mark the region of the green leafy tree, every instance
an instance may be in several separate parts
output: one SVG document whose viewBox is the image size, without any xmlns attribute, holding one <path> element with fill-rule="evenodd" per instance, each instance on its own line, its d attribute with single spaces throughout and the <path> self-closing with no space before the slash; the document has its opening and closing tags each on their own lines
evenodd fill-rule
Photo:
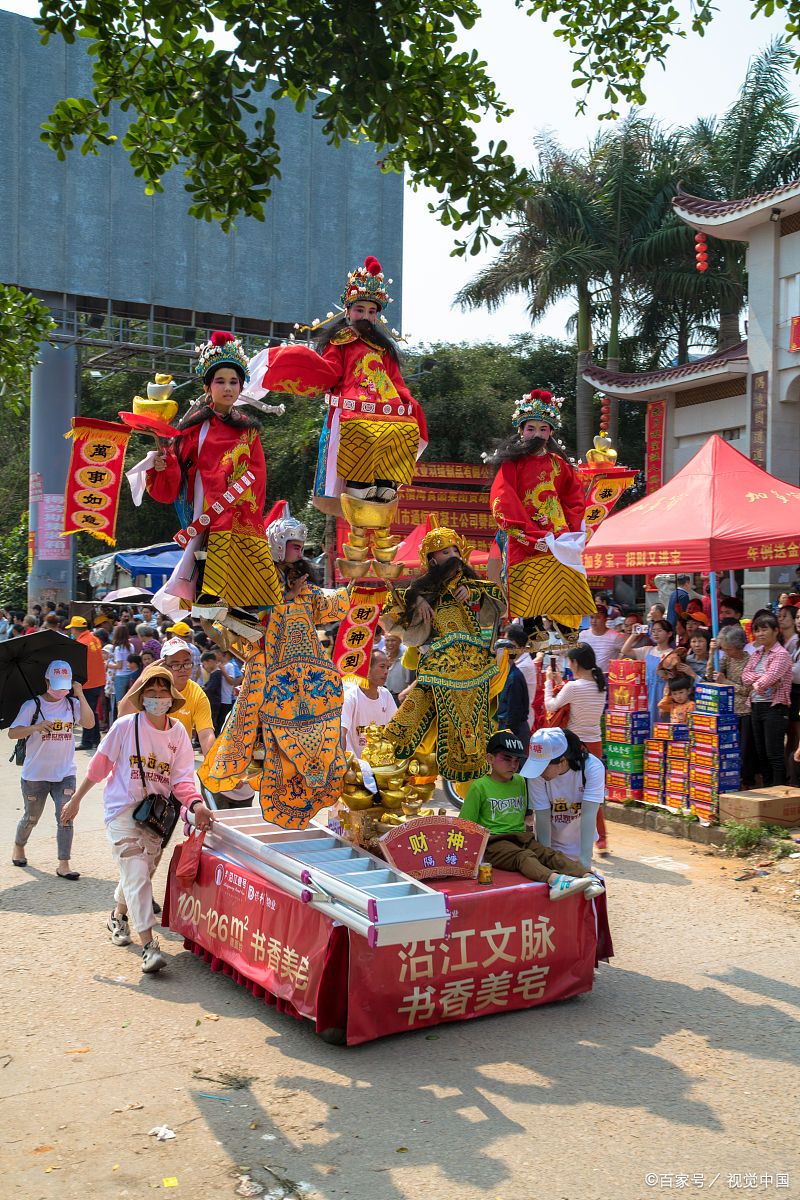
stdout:
<svg viewBox="0 0 800 1200">
<path fill-rule="evenodd" d="M 588 98 L 593 89 L 601 90 L 610 107 L 600 118 L 618 117 L 620 102 L 639 106 L 645 103 L 644 77 L 652 63 L 664 65 L 672 41 L 687 37 L 687 31 L 704 36 L 720 7 L 711 0 L 697 0 L 683 13 L 672 3 L 663 4 L 658 0 L 623 0 L 613 4 L 605 0 L 573 0 L 568 4 L 561 0 L 515 0 L 518 7 L 545 20 L 555 19 L 554 35 L 568 44 L 573 53 L 573 87 L 583 92 L 578 104 L 579 111 L 585 111 Z M 782 23 L 785 36 L 796 39 L 800 29 L 800 3 L 796 0 L 746 0 L 752 17 L 764 16 Z M 800 55 L 792 54 L 794 67 L 800 69 Z"/>
<path fill-rule="evenodd" d="M 324 137 L 335 147 L 347 140 L 372 142 L 384 171 L 407 171 L 413 186 L 432 186 L 442 198 L 431 208 L 455 231 L 469 226 L 473 253 L 487 242 L 489 226 L 524 182 L 502 140 L 481 151 L 475 127 L 484 113 L 499 121 L 509 113 L 478 54 L 457 49 L 458 29 L 470 29 L 481 14 L 477 0 L 445 0 L 421 4 L 416 0 L 384 0 L 379 7 L 342 0 L 212 0 L 192 5 L 165 0 L 42 0 L 39 23 L 43 38 L 88 39 L 93 60 L 93 93 L 60 101 L 44 126 L 43 137 L 61 158 L 78 144 L 83 153 L 95 153 L 116 140 L 111 113 L 116 104 L 132 117 L 121 143 L 149 195 L 163 190 L 163 175 L 178 164 L 184 170 L 192 215 L 230 228 L 239 213 L 261 219 L 282 163 L 273 102 L 287 99 L 298 111 L 311 104 Z M 231 48 L 216 46 L 212 34 L 223 27 Z"/>
<path fill-rule="evenodd" d="M 0 283 L 0 397 L 5 407 L 16 413 L 20 413 L 24 407 L 23 397 L 29 393 L 30 371 L 36 362 L 40 345 L 55 326 L 47 307 L 32 295 L 14 286 Z"/>
<path fill-rule="evenodd" d="M 28 512 L 24 511 L 16 517 L 15 523 L 0 538 L 0 605 L 23 611 L 27 608 Z"/>
<path fill-rule="evenodd" d="M 576 402 L 575 418 L 577 443 L 581 454 L 588 447 L 591 430 L 591 388 L 581 379 L 592 348 L 593 289 L 604 274 L 602 235 L 602 212 L 593 190 L 584 155 L 568 152 L 549 136 L 537 137 L 538 165 L 528 173 L 529 196 L 517 202 L 508 219 L 509 232 L 493 262 L 481 272 L 456 296 L 463 307 L 496 309 L 510 294 L 524 294 L 528 300 L 527 309 L 533 324 L 559 300 L 572 297 L 576 303 L 576 380 L 571 390 Z"/>
</svg>

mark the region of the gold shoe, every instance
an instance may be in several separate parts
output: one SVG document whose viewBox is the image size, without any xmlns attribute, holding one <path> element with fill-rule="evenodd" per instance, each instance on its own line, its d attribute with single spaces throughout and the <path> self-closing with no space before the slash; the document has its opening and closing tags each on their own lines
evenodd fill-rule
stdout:
<svg viewBox="0 0 800 1200">
<path fill-rule="evenodd" d="M 366 529 L 388 529 L 395 517 L 399 502 L 397 498 L 387 503 L 358 499 L 343 493 L 340 498 L 342 510 L 348 524 Z"/>
</svg>

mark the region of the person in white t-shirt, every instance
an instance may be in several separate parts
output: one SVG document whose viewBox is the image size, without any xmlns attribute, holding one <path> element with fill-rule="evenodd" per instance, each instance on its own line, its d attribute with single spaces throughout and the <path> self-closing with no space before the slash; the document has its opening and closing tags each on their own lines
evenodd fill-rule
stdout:
<svg viewBox="0 0 800 1200">
<path fill-rule="evenodd" d="M 82 799 L 96 783 L 106 780 L 103 799 L 106 832 L 121 876 L 115 894 L 115 906 L 106 922 L 114 944 L 122 947 L 131 943 L 129 917 L 142 945 L 142 972 L 150 974 L 168 965 L 154 932 L 152 877 L 160 856 L 161 840 L 157 833 L 135 820 L 132 814 L 146 794 L 172 795 L 195 814 L 196 828 L 209 829 L 214 816 L 201 799 L 195 784 L 193 749 L 182 723 L 170 717 L 183 706 L 184 698 L 174 685 L 169 669 L 156 663 L 145 671 L 129 693 L 135 712 L 118 719 L 105 736 L 87 768 L 87 776 L 62 811 L 62 820 L 71 821 L 78 813 Z"/>
<path fill-rule="evenodd" d="M 597 612 L 590 615 L 590 630 L 581 632 L 580 639 L 583 643 L 590 645 L 594 651 L 597 664 L 605 674 L 612 659 L 619 657 L 621 648 L 625 640 L 623 636 L 615 630 L 609 629 L 607 623 L 608 611 L 605 605 L 599 604 L 597 608 Z"/>
<path fill-rule="evenodd" d="M 579 861 L 588 869 L 591 865 L 598 809 L 604 799 L 605 769 L 600 760 L 587 752 L 575 734 L 568 730 L 538 730 L 531 738 L 531 755 L 535 755 L 535 742 L 546 734 L 546 751 L 549 763 L 539 777 L 528 779 L 528 804 L 534 814 L 536 838 L 543 844 Z"/>
<path fill-rule="evenodd" d="M 397 705 L 390 691 L 384 686 L 388 671 L 388 659 L 384 652 L 375 650 L 372 655 L 366 689 L 356 685 L 345 687 L 341 718 L 341 737 L 343 749 L 352 751 L 356 758 L 361 758 L 366 742 L 364 731 L 371 724 L 385 727 L 397 710 Z"/>
<path fill-rule="evenodd" d="M 71 869 L 70 862 L 74 831 L 72 825 L 61 821 L 63 807 L 75 791 L 76 780 L 74 727 L 78 720 L 85 731 L 94 727 L 95 717 L 83 694 L 81 685 L 73 682 L 71 666 L 65 660 L 54 660 L 44 673 L 48 686 L 45 694 L 24 703 L 8 731 L 11 740 L 26 740 L 26 754 L 21 773 L 21 787 L 24 804 L 23 815 L 17 827 L 11 862 L 18 867 L 27 867 L 26 846 L 30 835 L 42 816 L 48 795 L 52 796 L 56 812 L 58 861 L 56 873 L 60 878 L 74 881 L 80 878 L 80 873 Z"/>
</svg>

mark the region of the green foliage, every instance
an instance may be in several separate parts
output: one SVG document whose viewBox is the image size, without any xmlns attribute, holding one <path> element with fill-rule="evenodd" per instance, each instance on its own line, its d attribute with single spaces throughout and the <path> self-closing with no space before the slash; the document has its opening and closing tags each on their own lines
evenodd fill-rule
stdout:
<svg viewBox="0 0 800 1200">
<path fill-rule="evenodd" d="M 31 370 L 36 361 L 40 343 L 45 340 L 55 325 L 46 306 L 32 295 L 14 286 L 0 284 L 0 399 L 6 409 L 18 414 L 24 411 L 25 405 L 23 398 L 29 391 Z"/>
<path fill-rule="evenodd" d="M 787 832 L 783 827 L 777 826 L 762 827 L 732 820 L 725 823 L 725 850 L 732 854 L 742 857 L 759 850 L 767 850 L 771 853 L 776 849 L 773 845 L 773 839 L 783 840 L 787 838 Z M 779 852 L 776 856 L 781 857 L 785 855 Z M 791 843 L 783 843 L 788 845 L 791 853 Z"/>
<path fill-rule="evenodd" d="M 544 387 L 566 397 L 565 424 L 561 436 L 567 448 L 574 454 L 574 398 L 575 354 L 572 348 L 553 339 L 524 335 L 511 340 L 510 344 L 435 344 L 405 356 L 403 371 L 410 388 L 425 410 L 430 438 L 426 459 L 478 463 L 482 453 L 491 451 L 498 440 L 507 438 L 512 432 L 511 417 L 515 402 L 533 387 Z"/>
<path fill-rule="evenodd" d="M 181 165 L 193 216 L 231 228 L 239 213 L 261 220 L 281 163 L 273 102 L 286 99 L 300 112 L 309 104 L 329 144 L 367 140 L 376 147 L 382 171 L 406 171 L 413 186 L 432 186 L 442 198 L 430 208 L 454 231 L 470 226 L 470 250 L 475 254 L 493 238 L 488 229 L 525 182 L 502 140 L 480 149 L 475 127 L 484 113 L 499 121 L 509 113 L 477 53 L 457 50 L 458 30 L 471 28 L 481 14 L 477 0 L 443 0 L 422 6 L 412 0 L 384 0 L 379 8 L 346 0 L 220 0 L 177 5 L 166 0 L 42 0 L 39 22 L 42 37 L 88 38 L 94 63 L 92 95 L 61 100 L 43 127 L 43 138 L 62 159 L 76 146 L 91 155 L 117 140 L 110 121 L 114 104 L 133 117 L 121 142 L 148 195 L 161 192 L 166 171 Z M 211 40 L 215 25 L 223 27 L 234 46 L 222 50 Z"/>
<path fill-rule="evenodd" d="M 23 611 L 27 608 L 27 597 L 28 513 L 24 511 L 8 531 L 0 537 L 0 605 Z"/>
<path fill-rule="evenodd" d="M 574 55 L 572 87 L 584 92 L 577 105 L 578 111 L 585 111 L 589 92 L 598 87 L 610 106 L 600 119 L 617 117 L 622 103 L 641 105 L 646 101 L 643 83 L 646 72 L 652 63 L 664 65 L 670 45 L 676 38 L 686 38 L 686 18 L 673 3 L 662 4 L 659 0 L 637 0 L 637 4 L 623 3 L 608 4 L 607 0 L 573 0 L 568 5 L 562 0 L 514 0 L 528 15 L 539 15 L 545 22 L 552 18 L 556 21 L 555 35 L 567 43 Z M 796 0 L 749 0 L 753 19 L 760 14 L 772 19 L 776 9 L 782 10 L 783 32 L 790 38 L 796 38 L 800 28 L 800 3 Z M 702 37 L 719 9 L 711 0 L 695 0 L 690 9 L 689 29 Z M 794 68 L 800 68 L 800 56 L 792 53 Z"/>
</svg>

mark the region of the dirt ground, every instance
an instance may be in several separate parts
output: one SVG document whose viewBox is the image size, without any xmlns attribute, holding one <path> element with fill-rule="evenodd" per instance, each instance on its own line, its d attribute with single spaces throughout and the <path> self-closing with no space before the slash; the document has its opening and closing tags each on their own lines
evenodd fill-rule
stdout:
<svg viewBox="0 0 800 1200">
<path fill-rule="evenodd" d="M 437 1028 L 344 1050 L 320 1042 L 310 1025 L 276 1013 L 187 953 L 171 934 L 162 936 L 171 964 L 161 976 L 142 977 L 137 949 L 113 947 L 104 928 L 115 877 L 102 826 L 99 788 L 85 802 L 75 837 L 74 865 L 84 873 L 78 884 L 56 880 L 54 824 L 51 808 L 28 844 L 28 869 L 13 869 L 9 854 L 20 805 L 17 768 L 6 767 L 0 779 L 2 982 L 0 1089 L 4 1135 L 0 1163 L 7 1193 L 33 1200 L 114 1200 L 165 1191 L 194 1200 L 246 1194 L 336 1200 L 638 1200 L 678 1189 L 686 1196 L 747 1190 L 775 1196 L 800 1196 L 796 1100 L 800 1086 L 800 956 L 798 952 L 799 860 L 789 860 L 748 881 L 733 882 L 750 864 L 720 858 L 691 843 L 611 824 L 612 854 L 605 862 L 616 959 L 598 970 L 593 993 L 561 1004 Z M 166 1124 L 176 1138 L 159 1142 L 149 1131 Z"/>
</svg>

